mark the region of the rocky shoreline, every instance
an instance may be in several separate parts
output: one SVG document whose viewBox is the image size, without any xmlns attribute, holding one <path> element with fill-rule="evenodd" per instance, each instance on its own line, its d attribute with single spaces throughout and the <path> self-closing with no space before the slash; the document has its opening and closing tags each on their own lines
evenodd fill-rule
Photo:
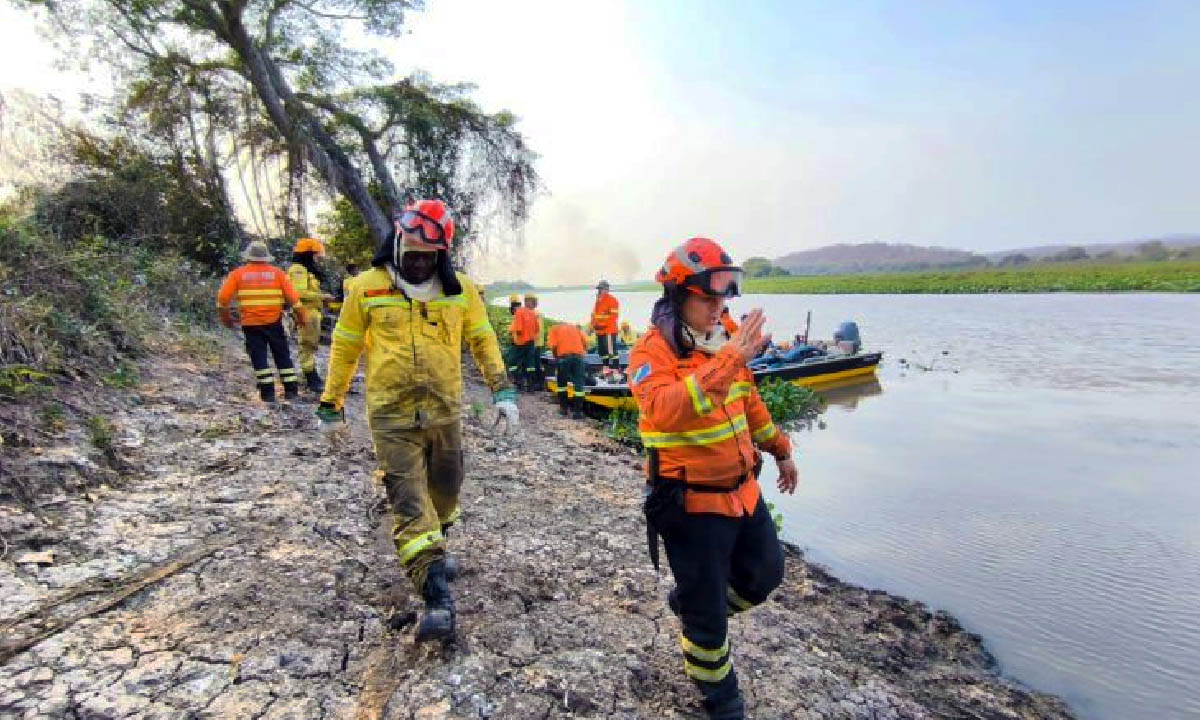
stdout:
<svg viewBox="0 0 1200 720">
<path fill-rule="evenodd" d="M 91 397 L 88 408 L 102 408 L 113 432 L 109 447 L 96 450 L 79 431 L 5 438 L 0 531 L 0 718 L 680 718 L 701 716 L 697 695 L 681 673 L 677 622 L 665 606 L 670 571 L 656 574 L 645 555 L 638 459 L 590 424 L 561 419 L 547 398 L 524 396 L 520 402 L 525 429 L 520 436 L 492 436 L 490 401 L 474 381 L 464 407 L 467 465 L 463 524 L 452 532 L 450 546 L 464 567 L 455 587 L 459 610 L 459 638 L 448 646 L 415 647 L 404 621 L 418 606 L 393 559 L 383 493 L 371 480 L 372 456 L 359 394 L 347 404 L 352 430 L 339 447 L 327 447 L 312 431 L 310 402 L 272 411 L 257 403 L 241 351 L 230 335 L 207 357 L 167 352 L 143 364 L 138 388 Z M 842 583 L 789 548 L 785 582 L 768 603 L 732 623 L 731 644 L 753 718 L 1071 718 L 1065 703 L 1003 679 L 979 637 L 964 630 L 953 617 L 912 601 Z"/>
</svg>

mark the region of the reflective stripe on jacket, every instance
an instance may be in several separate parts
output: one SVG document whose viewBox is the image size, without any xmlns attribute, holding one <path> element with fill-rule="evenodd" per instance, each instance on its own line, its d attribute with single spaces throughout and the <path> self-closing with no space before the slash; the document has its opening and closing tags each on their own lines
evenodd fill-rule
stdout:
<svg viewBox="0 0 1200 720">
<path fill-rule="evenodd" d="M 333 333 L 328 375 L 322 401 L 341 407 L 362 353 L 366 354 L 366 405 L 372 429 L 431 427 L 458 421 L 461 414 L 462 376 L 461 348 L 465 342 L 492 391 L 510 387 L 496 337 L 474 284 L 464 275 L 458 274 L 463 293 L 426 302 L 411 300 L 394 286 L 386 269 L 376 267 L 355 277 Z"/>
<path fill-rule="evenodd" d="M 591 321 L 593 328 L 598 335 L 614 335 L 618 333 L 619 319 L 619 303 L 616 297 L 610 293 L 604 291 L 596 300 L 593 311 Z"/>
<path fill-rule="evenodd" d="M 685 491 L 685 507 L 688 512 L 738 516 L 753 513 L 761 493 L 753 473 L 758 457 L 756 446 L 778 458 L 788 458 L 792 448 L 787 435 L 777 430 L 741 356 L 728 346 L 714 355 L 694 350 L 688 358 L 679 358 L 656 329 L 652 329 L 633 349 L 629 366 L 633 394 L 641 411 L 639 428 L 644 446 L 657 452 L 659 477 L 705 488 Z"/>
<path fill-rule="evenodd" d="M 305 307 L 311 308 L 319 312 L 323 311 L 324 296 L 319 280 L 303 265 L 299 263 L 293 263 L 288 270 L 288 277 Z"/>
<path fill-rule="evenodd" d="M 297 306 L 300 301 L 297 293 L 283 271 L 265 262 L 254 262 L 239 267 L 230 272 L 223 282 L 217 296 L 217 307 L 222 310 L 228 310 L 235 301 L 239 311 L 241 325 L 246 326 L 270 325 L 280 320 L 285 305 Z"/>
</svg>

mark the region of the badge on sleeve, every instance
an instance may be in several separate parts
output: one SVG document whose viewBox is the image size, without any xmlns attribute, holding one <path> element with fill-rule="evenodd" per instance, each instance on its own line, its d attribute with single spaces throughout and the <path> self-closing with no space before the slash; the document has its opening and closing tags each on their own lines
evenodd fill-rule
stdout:
<svg viewBox="0 0 1200 720">
<path fill-rule="evenodd" d="M 647 377 L 648 377 L 651 372 L 651 363 L 646 363 L 638 368 L 635 372 L 632 378 L 632 383 L 635 385 L 639 383 Z"/>
</svg>

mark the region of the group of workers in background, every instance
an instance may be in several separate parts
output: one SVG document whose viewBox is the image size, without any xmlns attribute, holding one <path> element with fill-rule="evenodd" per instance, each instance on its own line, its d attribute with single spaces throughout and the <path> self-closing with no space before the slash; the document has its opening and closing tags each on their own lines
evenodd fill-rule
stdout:
<svg viewBox="0 0 1200 720">
<path fill-rule="evenodd" d="M 216 299 L 221 322 L 233 328 L 235 303 L 261 399 L 275 402 L 275 374 L 269 366 L 272 356 L 287 399 L 299 395 L 299 379 L 292 363 L 281 318 L 288 307 L 295 313 L 301 367 L 308 389 L 321 395 L 316 411 L 319 431 L 334 444 L 345 426 L 345 398 L 361 357 L 366 357 L 366 413 L 378 465 L 376 477 L 386 491 L 393 518 L 393 539 L 399 563 L 425 604 L 414 634 L 418 642 L 452 638 L 457 616 L 450 584 L 456 578 L 457 561 L 447 553 L 447 532 L 463 517 L 459 497 L 464 477 L 461 419 L 463 346 L 469 349 L 486 382 L 499 415 L 515 428 L 519 422 L 516 388 L 541 389 L 540 348 L 547 347 L 556 359 L 558 398 L 563 413 L 580 414 L 587 393 L 584 358 L 591 341 L 583 327 L 564 322 L 544 330 L 536 296 L 510 297 L 512 347 L 504 359 L 481 292 L 449 262 L 455 227 L 448 208 L 439 200 L 422 200 L 393 216 L 394 234 L 380 245 L 370 268 L 346 282 L 324 383 L 314 364 L 324 305 L 334 299 L 320 288 L 325 279 L 315 260 L 325 251 L 320 241 L 304 237 L 293 247 L 293 263 L 286 273 L 273 266 L 266 243 L 252 242 L 242 256 L 246 263 L 229 274 Z M 657 569 L 660 536 L 676 583 L 666 602 L 680 621 L 684 673 L 700 688 L 709 718 L 744 719 L 745 707 L 732 664 L 727 628 L 729 619 L 763 602 L 782 580 L 783 557 L 775 526 L 757 484 L 764 452 L 776 458 L 779 490 L 791 493 L 799 481 L 789 439 L 774 426 L 747 366 L 769 342 L 761 310 L 753 310 L 736 323 L 724 302 L 739 294 L 742 271 L 714 241 L 695 237 L 674 249 L 655 278 L 663 288 L 644 337 L 635 337 L 606 281 L 600 281 L 590 322 L 604 374 L 621 373 L 620 346 L 631 347 L 627 378 L 640 411 L 639 431 L 647 453 L 644 506 L 651 557 Z"/>
</svg>

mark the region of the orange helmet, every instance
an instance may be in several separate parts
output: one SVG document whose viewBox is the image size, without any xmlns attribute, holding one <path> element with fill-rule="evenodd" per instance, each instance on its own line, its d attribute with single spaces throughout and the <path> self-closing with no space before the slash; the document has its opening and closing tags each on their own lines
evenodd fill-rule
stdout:
<svg viewBox="0 0 1200 720">
<path fill-rule="evenodd" d="M 325 253 L 325 245 L 315 238 L 304 237 L 299 239 L 293 249 L 293 253 L 313 252 L 320 256 Z"/>
<path fill-rule="evenodd" d="M 425 243 L 448 251 L 454 235 L 454 223 L 445 204 L 441 200 L 425 199 L 408 206 L 396 219 L 404 231 L 418 235 Z"/>
<path fill-rule="evenodd" d="M 699 237 L 689 239 L 671 252 L 656 275 L 656 281 L 668 287 L 681 287 L 700 295 L 735 297 L 739 295 L 743 272 L 741 268 L 733 264 L 731 257 L 713 240 Z"/>
</svg>

